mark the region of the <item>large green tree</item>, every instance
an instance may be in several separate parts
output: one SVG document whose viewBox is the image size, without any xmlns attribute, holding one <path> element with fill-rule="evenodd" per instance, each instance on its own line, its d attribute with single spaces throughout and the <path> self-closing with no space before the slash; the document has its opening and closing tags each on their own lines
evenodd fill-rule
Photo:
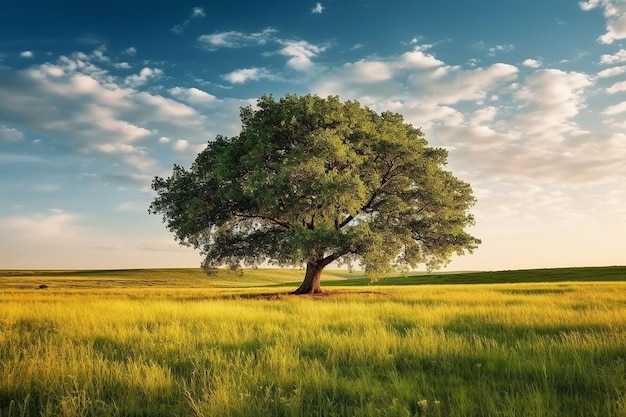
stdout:
<svg viewBox="0 0 626 417">
<path fill-rule="evenodd" d="M 150 206 L 150 213 L 159 214 L 180 243 L 199 249 L 204 256 L 203 267 L 209 269 L 224 265 L 255 265 L 267 261 L 282 265 L 306 265 L 305 278 L 295 294 L 319 293 L 322 270 L 333 261 L 358 262 L 372 277 L 395 268 L 414 268 L 422 263 L 432 270 L 445 265 L 453 254 L 471 252 L 481 242 L 464 230 L 474 222 L 469 209 L 475 202 L 470 185 L 458 179 L 445 169 L 448 154 L 444 149 L 429 147 L 420 130 L 404 122 L 400 114 L 389 112 L 378 114 L 354 101 L 341 102 L 338 97 L 328 97 L 288 95 L 277 101 L 270 95 L 259 98 L 256 108 L 241 108 L 242 131 L 239 135 L 231 138 L 219 136 L 200 153 L 189 170 L 175 164 L 171 178 L 154 178 L 152 187 L 158 195 Z"/>
</svg>

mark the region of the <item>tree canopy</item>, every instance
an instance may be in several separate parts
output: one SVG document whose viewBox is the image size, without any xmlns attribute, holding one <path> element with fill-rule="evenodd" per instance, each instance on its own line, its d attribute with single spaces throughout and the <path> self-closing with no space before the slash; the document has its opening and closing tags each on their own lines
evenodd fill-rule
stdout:
<svg viewBox="0 0 626 417">
<path fill-rule="evenodd" d="M 189 170 L 175 164 L 170 178 L 155 177 L 151 186 L 157 194 L 149 209 L 151 213 L 162 214 L 164 221 L 179 243 L 199 249 L 205 257 L 202 265 L 206 269 L 227 265 L 234 267 L 257 265 L 266 261 L 280 265 L 306 265 L 305 278 L 296 293 L 319 293 L 322 269 L 334 261 L 357 262 L 373 277 L 395 268 L 408 269 L 424 264 L 431 270 L 447 265 L 453 253 L 461 255 L 476 248 L 481 241 L 464 231 L 475 222 L 469 210 L 475 202 L 470 185 L 446 170 L 447 150 L 429 147 L 421 130 L 405 122 L 400 114 L 389 112 L 379 114 L 355 101 L 341 102 L 338 97 L 329 97 L 288 95 L 278 100 L 264 94 L 254 107 L 241 108 L 242 133 L 233 137 L 217 136 L 197 157 Z"/>
</svg>

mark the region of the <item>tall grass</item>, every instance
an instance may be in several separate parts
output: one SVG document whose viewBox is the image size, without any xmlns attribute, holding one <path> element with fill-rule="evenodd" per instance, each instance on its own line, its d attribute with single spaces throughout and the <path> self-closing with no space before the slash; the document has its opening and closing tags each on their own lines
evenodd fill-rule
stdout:
<svg viewBox="0 0 626 417">
<path fill-rule="evenodd" d="M 329 296 L 297 297 L 279 293 L 280 289 L 242 289 L 227 291 L 201 287 L 190 290 L 153 285 L 129 288 L 50 290 L 17 289 L 0 292 L 0 416 L 472 416 L 626 416 L 626 283 L 566 283 L 534 284 L 450 285 L 407 287 L 346 287 Z"/>
</svg>

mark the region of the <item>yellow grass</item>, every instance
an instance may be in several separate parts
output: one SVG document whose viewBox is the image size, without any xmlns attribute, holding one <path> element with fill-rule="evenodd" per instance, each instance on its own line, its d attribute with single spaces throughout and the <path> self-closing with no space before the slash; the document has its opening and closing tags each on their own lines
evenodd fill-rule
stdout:
<svg viewBox="0 0 626 417">
<path fill-rule="evenodd" d="M 287 295 L 287 288 L 254 286 L 224 289 L 230 278 L 215 282 L 182 271 L 175 281 L 162 274 L 111 276 L 96 284 L 92 277 L 60 276 L 45 278 L 48 289 L 37 289 L 42 277 L 2 277 L 0 286 L 0 416 L 192 415 L 199 416 L 429 415 L 436 416 L 626 416 L 626 283 L 576 283 L 461 285 L 427 285 L 416 287 L 334 287 L 332 295 L 301 297 Z M 292 281 L 292 274 L 263 279 L 263 285 Z"/>
</svg>

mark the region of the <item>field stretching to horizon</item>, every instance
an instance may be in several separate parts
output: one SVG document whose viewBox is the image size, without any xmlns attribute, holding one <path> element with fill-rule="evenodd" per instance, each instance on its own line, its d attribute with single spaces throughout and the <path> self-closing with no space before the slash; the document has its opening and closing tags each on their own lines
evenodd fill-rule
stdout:
<svg viewBox="0 0 626 417">
<path fill-rule="evenodd" d="M 488 416 L 578 416 L 626 417 L 626 267 L 608 267 L 389 276 L 371 284 L 360 274 L 328 270 L 321 279 L 325 294 L 313 296 L 289 295 L 304 275 L 302 270 L 265 270 L 223 271 L 208 277 L 199 269 L 80 271 L 0 271 L 0 416 Z"/>
</svg>

